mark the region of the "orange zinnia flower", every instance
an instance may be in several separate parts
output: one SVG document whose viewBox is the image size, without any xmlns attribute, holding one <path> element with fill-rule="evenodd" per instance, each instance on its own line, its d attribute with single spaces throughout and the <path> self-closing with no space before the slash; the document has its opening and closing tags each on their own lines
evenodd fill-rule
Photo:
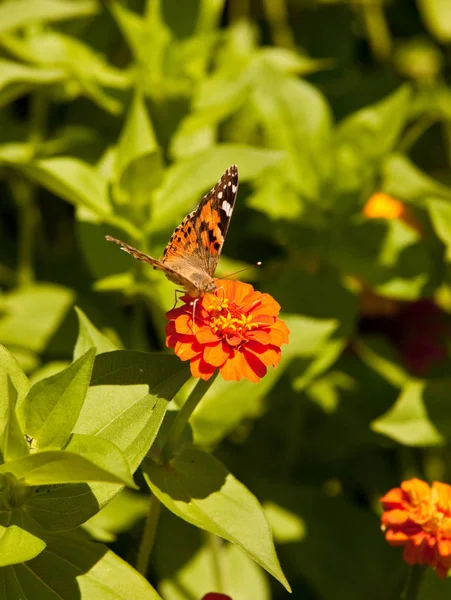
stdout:
<svg viewBox="0 0 451 600">
<path fill-rule="evenodd" d="M 392 220 L 400 220 L 422 235 L 422 226 L 416 218 L 409 207 L 399 200 L 383 192 L 377 192 L 370 197 L 363 208 L 363 213 L 366 217 L 371 218 Z"/>
<path fill-rule="evenodd" d="M 435 568 L 440 577 L 445 578 L 451 566 L 451 485 L 433 481 L 432 487 L 421 480 L 415 478 L 402 483 L 400 488 L 395 488 L 389 491 L 381 500 L 384 510 L 381 521 L 386 540 L 390 545 L 397 546 L 404 545 L 404 560 L 410 564 L 427 564 Z"/>
<path fill-rule="evenodd" d="M 257 383 L 266 373 L 268 366 L 276 366 L 280 360 L 281 354 L 280 346 L 288 341 L 289 329 L 278 317 L 280 306 L 270 295 L 255 291 L 251 285 L 239 281 L 217 280 L 218 289 L 212 294 L 207 294 L 196 300 L 187 295 L 181 298 L 185 305 L 167 312 L 166 341 L 167 346 L 174 349 L 177 356 L 183 360 L 189 360 L 192 376 L 208 380 L 218 367 L 223 379 L 237 381 L 246 378 Z"/>
</svg>

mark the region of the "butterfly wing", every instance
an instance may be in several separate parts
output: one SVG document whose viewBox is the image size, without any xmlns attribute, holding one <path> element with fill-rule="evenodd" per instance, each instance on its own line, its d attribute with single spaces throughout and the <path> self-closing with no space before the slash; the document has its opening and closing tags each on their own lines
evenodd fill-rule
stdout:
<svg viewBox="0 0 451 600">
<path fill-rule="evenodd" d="M 192 270 L 205 273 L 212 278 L 213 276 L 222 250 L 234 207 L 238 188 L 238 168 L 233 164 L 223 175 L 217 184 L 202 199 L 197 209 L 185 217 L 180 225 L 175 230 L 163 254 L 162 262 L 166 265 L 172 265 L 175 269 L 181 261 L 190 266 Z"/>
</svg>

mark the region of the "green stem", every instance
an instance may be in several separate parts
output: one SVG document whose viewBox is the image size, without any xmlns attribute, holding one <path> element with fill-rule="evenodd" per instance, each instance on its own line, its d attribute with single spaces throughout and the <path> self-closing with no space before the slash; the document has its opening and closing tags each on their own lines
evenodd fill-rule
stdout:
<svg viewBox="0 0 451 600">
<path fill-rule="evenodd" d="M 384 14 L 382 4 L 382 0 L 363 0 L 362 7 L 363 17 L 367 31 L 369 43 L 373 53 L 377 60 L 382 62 L 387 61 L 390 57 L 392 46 L 392 41 L 390 32 Z"/>
<path fill-rule="evenodd" d="M 263 6 L 271 31 L 271 35 L 274 45 L 290 49 L 295 49 L 296 45 L 293 34 L 288 23 L 288 11 L 286 5 L 285 0 L 263 0 Z"/>
<path fill-rule="evenodd" d="M 217 536 L 212 533 L 206 533 L 207 540 L 210 551 L 210 556 L 212 561 L 213 575 L 213 579 L 215 587 L 215 592 L 224 593 L 225 586 L 224 583 L 224 575 L 223 571 L 221 558 L 222 540 Z"/>
<path fill-rule="evenodd" d="M 417 120 L 406 132 L 399 145 L 399 150 L 402 152 L 407 152 L 420 137 L 434 124 L 439 120 L 439 115 L 432 113 L 427 113 Z"/>
<path fill-rule="evenodd" d="M 178 412 L 176 417 L 171 427 L 166 441 L 163 447 L 161 455 L 164 463 L 168 462 L 174 454 L 181 436 L 193 412 L 218 375 L 218 369 L 207 382 L 200 379 L 184 404 Z"/>
<path fill-rule="evenodd" d="M 161 505 L 160 500 L 154 495 L 152 495 L 150 502 L 149 510 L 147 514 L 146 520 L 137 558 L 136 569 L 144 576 L 146 576 L 148 570 L 151 552 L 155 540 Z"/>
<path fill-rule="evenodd" d="M 400 600 L 418 600 L 420 590 L 423 579 L 426 573 L 426 567 L 422 565 L 414 565 L 410 567 L 409 572 L 404 589 L 401 594 Z"/>
</svg>

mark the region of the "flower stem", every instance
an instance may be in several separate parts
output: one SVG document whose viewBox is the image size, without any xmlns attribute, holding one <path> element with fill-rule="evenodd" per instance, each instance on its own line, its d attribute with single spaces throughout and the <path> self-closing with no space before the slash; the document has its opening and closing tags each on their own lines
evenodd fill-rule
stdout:
<svg viewBox="0 0 451 600">
<path fill-rule="evenodd" d="M 294 49 L 296 48 L 295 40 L 289 24 L 289 20 L 288 11 L 285 0 L 263 0 L 263 8 L 266 14 L 266 17 L 270 27 L 272 40 L 275 45 L 283 48 Z"/>
<path fill-rule="evenodd" d="M 136 567 L 137 571 L 145 577 L 148 570 L 151 552 L 155 539 L 159 517 L 161 504 L 159 499 L 154 495 L 152 495 L 150 502 L 149 510 L 146 517 L 143 534 L 141 540 L 137 558 Z"/>
<path fill-rule="evenodd" d="M 211 386 L 216 378 L 219 371 L 217 370 L 208 381 L 200 379 L 184 404 L 178 412 L 176 417 L 171 427 L 166 441 L 163 447 L 161 455 L 163 462 L 166 463 L 170 460 L 175 451 L 180 438 L 193 412 L 205 394 Z"/>
<path fill-rule="evenodd" d="M 420 590 L 423 579 L 426 573 L 426 567 L 422 565 L 414 565 L 410 567 L 409 573 L 406 580 L 405 586 L 400 596 L 400 600 L 418 600 Z"/>
<path fill-rule="evenodd" d="M 213 579 L 216 592 L 220 593 L 224 593 L 225 586 L 224 585 L 224 576 L 221 559 L 222 541 L 219 537 L 212 533 L 206 533 L 207 542 L 209 547 L 213 570 Z"/>
<path fill-rule="evenodd" d="M 368 40 L 373 54 L 378 61 L 382 62 L 387 61 L 390 57 L 392 46 L 392 42 L 391 35 L 385 17 L 382 4 L 382 0 L 363 0 L 362 5 L 363 17 L 367 30 Z"/>
</svg>

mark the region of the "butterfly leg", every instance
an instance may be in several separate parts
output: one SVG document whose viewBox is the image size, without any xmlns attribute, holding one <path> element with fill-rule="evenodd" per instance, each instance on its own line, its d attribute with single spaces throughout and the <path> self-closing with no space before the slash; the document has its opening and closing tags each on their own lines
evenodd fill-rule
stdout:
<svg viewBox="0 0 451 600">
<path fill-rule="evenodd" d="M 171 310 L 173 310 L 176 306 L 179 299 L 180 298 L 176 295 L 178 294 L 180 294 L 182 295 L 186 293 L 184 290 L 180 290 L 176 289 L 174 292 L 174 304 Z"/>
</svg>

